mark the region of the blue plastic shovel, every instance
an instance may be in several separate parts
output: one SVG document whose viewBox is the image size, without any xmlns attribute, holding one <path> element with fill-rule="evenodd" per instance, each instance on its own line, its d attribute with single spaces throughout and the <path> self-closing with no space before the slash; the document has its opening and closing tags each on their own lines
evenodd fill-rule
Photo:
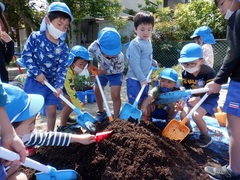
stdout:
<svg viewBox="0 0 240 180">
<path fill-rule="evenodd" d="M 178 101 L 180 99 L 185 96 L 187 96 L 193 94 L 204 93 L 208 91 L 209 89 L 205 87 L 203 88 L 193 89 L 185 90 L 173 91 L 165 93 L 161 93 L 155 101 L 155 104 L 166 104 Z M 224 89 L 228 88 L 228 84 L 224 84 L 220 87 Z"/>
<path fill-rule="evenodd" d="M 89 132 L 95 133 L 96 131 L 96 124 L 95 126 L 96 121 L 92 115 L 87 112 L 83 112 L 77 108 L 67 99 L 62 95 L 58 96 L 70 107 L 71 107 L 78 116 L 77 115 L 77 120 L 78 124 Z M 54 92 L 57 92 L 55 88 L 46 81 L 44 82 L 46 86 Z"/>
<path fill-rule="evenodd" d="M 138 123 L 139 123 L 142 116 L 142 111 L 137 108 L 139 100 L 144 90 L 146 85 L 143 85 L 140 90 L 133 104 L 127 103 L 124 104 L 121 110 L 120 115 L 120 119 L 129 120 L 132 118 L 134 120 L 138 121 Z M 146 80 L 148 81 L 149 80 L 153 70 L 155 70 L 159 68 L 157 67 L 152 66 L 150 71 L 147 76 Z"/>
<path fill-rule="evenodd" d="M 40 171 L 40 172 L 35 174 L 37 180 L 77 180 L 78 178 L 78 173 L 75 171 L 71 169 L 61 170 L 57 170 L 53 167 L 46 165 L 44 165 L 40 163 L 29 158 L 26 158 L 24 163 L 20 163 L 24 166 Z M 0 158 L 10 161 L 19 160 L 20 158 L 20 156 L 16 153 L 2 147 L 0 147 Z"/>
</svg>

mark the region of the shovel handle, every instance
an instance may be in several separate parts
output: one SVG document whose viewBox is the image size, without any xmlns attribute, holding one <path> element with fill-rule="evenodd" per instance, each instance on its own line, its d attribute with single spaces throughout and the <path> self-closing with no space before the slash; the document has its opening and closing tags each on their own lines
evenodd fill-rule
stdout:
<svg viewBox="0 0 240 180">
<path fill-rule="evenodd" d="M 70 107 L 79 115 L 82 114 L 79 109 L 78 109 L 70 102 L 69 101 L 69 100 L 65 98 L 61 93 L 59 97 Z M 54 92 L 57 93 L 57 90 L 50 84 L 46 81 L 44 81 L 45 85 Z"/>
<path fill-rule="evenodd" d="M 133 106 L 134 108 L 138 106 L 137 105 L 144 90 L 146 86 L 145 83 L 141 88 L 134 102 Z M 153 70 L 152 67 L 148 74 L 146 80 L 147 82 L 149 80 Z"/>
<path fill-rule="evenodd" d="M 203 93 L 209 91 L 209 88 L 205 87 L 203 88 L 188 90 L 186 90 L 186 93 L 191 94 Z M 229 84 L 225 84 L 221 85 L 221 88 L 224 89 L 228 88 Z"/>
<path fill-rule="evenodd" d="M 104 92 L 102 88 L 101 83 L 98 76 L 98 68 L 94 66 L 90 68 L 90 73 L 91 71 L 92 75 L 93 73 L 97 81 L 97 83 L 99 87 L 100 93 L 101 91 L 102 98 L 104 102 L 107 112 L 108 118 L 109 116 L 109 120 L 110 122 L 114 121 L 114 120 L 111 114 L 110 109 L 107 102 Z"/>
<path fill-rule="evenodd" d="M 25 162 L 21 164 L 25 166 L 42 172 L 47 173 L 51 170 L 50 166 L 44 165 L 27 157 L 26 156 Z M 19 154 L 16 153 L 5 148 L 1 147 L 0 148 L 0 158 L 2 158 L 9 161 L 20 160 L 20 158 Z"/>
<path fill-rule="evenodd" d="M 206 99 L 208 96 L 208 95 L 206 92 L 205 94 L 200 100 L 191 110 L 187 115 L 181 122 L 181 124 L 186 124 L 186 123 L 188 120 L 192 115 L 199 107 Z"/>
</svg>

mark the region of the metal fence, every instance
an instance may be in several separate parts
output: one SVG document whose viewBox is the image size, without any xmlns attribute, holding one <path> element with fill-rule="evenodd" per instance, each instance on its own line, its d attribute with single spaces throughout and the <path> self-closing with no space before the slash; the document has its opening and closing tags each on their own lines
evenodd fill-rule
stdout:
<svg viewBox="0 0 240 180">
<path fill-rule="evenodd" d="M 161 66 L 166 67 L 171 67 L 178 64 L 178 60 L 180 53 L 181 50 L 184 45 L 190 42 L 191 41 L 181 42 L 174 42 L 168 41 L 170 42 L 159 43 L 157 44 L 153 42 L 153 58 L 159 62 Z M 224 58 L 226 54 L 227 47 L 227 43 L 226 40 L 216 40 L 216 44 L 213 45 L 214 57 L 214 65 L 213 67 L 216 72 L 218 71 L 222 64 Z"/>
</svg>

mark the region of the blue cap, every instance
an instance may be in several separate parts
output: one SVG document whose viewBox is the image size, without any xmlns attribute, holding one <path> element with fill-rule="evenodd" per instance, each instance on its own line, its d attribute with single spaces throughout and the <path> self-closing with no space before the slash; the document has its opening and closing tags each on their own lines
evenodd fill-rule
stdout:
<svg viewBox="0 0 240 180">
<path fill-rule="evenodd" d="M 71 19 L 71 23 L 74 19 L 72 15 L 71 11 L 67 5 L 65 3 L 61 2 L 54 2 L 52 3 L 51 3 L 49 7 L 48 12 L 59 11 L 63 12 L 69 15 Z"/>
<path fill-rule="evenodd" d="M 5 6 L 1 1 L 0 3 L 0 7 L 2 10 L 3 13 L 5 10 Z"/>
<path fill-rule="evenodd" d="M 199 36 L 202 37 L 202 41 L 207 44 L 215 44 L 216 42 L 214 37 L 211 32 L 211 29 L 209 27 L 205 26 L 202 26 L 196 29 L 191 37 L 192 39 Z"/>
<path fill-rule="evenodd" d="M 122 50 L 121 37 L 120 35 L 115 28 L 108 27 L 104 27 L 98 34 L 98 43 L 100 46 L 101 51 L 105 54 L 111 56 L 118 55 L 121 51 Z"/>
<path fill-rule="evenodd" d="M 174 82 L 177 82 L 178 80 L 178 74 L 174 69 L 170 68 L 166 68 L 162 70 L 160 74 L 160 78 L 162 78 L 170 80 Z"/>
<path fill-rule="evenodd" d="M 89 55 L 88 51 L 85 47 L 78 45 L 77 45 L 73 47 L 72 48 L 69 54 L 68 62 L 68 66 L 70 66 L 73 62 L 75 57 L 78 57 L 83 59 L 87 61 L 92 61 L 92 59 Z"/>
<path fill-rule="evenodd" d="M 203 58 L 203 51 L 201 46 L 195 43 L 190 43 L 186 45 L 182 48 L 182 49 L 180 53 L 180 59 L 179 57 L 178 62 L 182 63 L 191 62 L 201 58 Z"/>
<path fill-rule="evenodd" d="M 18 58 L 17 60 L 17 64 L 22 67 L 26 67 L 24 63 L 22 58 Z"/>
<path fill-rule="evenodd" d="M 36 94 L 28 94 L 26 93 L 21 89 L 15 86 L 9 84 L 3 83 L 3 87 L 10 101 L 10 103 L 5 106 L 7 113 L 11 122 L 18 122 L 26 120 L 36 115 L 42 108 L 44 104 L 44 100 L 43 96 Z"/>
</svg>

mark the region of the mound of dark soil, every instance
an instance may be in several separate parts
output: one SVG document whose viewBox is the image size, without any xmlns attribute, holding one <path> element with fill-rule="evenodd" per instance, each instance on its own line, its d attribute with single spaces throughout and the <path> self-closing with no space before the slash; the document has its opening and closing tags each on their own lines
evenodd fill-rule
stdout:
<svg viewBox="0 0 240 180">
<path fill-rule="evenodd" d="M 194 145 L 196 138 L 186 138 L 181 143 L 167 139 L 161 135 L 161 130 L 157 128 L 150 122 L 142 123 L 139 125 L 122 120 L 116 120 L 108 125 L 104 130 L 113 130 L 114 133 L 110 139 L 105 139 L 99 143 L 95 143 L 90 145 L 72 144 L 68 147 L 42 147 L 37 149 L 37 154 L 32 158 L 44 164 L 50 165 L 54 167 L 58 170 L 65 169 L 75 169 L 79 174 L 79 179 L 89 180 L 92 179 L 101 179 L 105 180 L 112 179 L 166 179 L 174 179 L 178 180 L 182 179 L 186 180 L 190 179 L 199 180 L 209 179 L 207 175 L 204 172 L 204 167 L 207 165 L 225 164 L 227 160 L 224 160 L 218 152 L 221 147 L 221 143 L 215 141 L 210 147 L 212 148 L 199 148 Z M 30 179 L 35 179 L 34 170 L 25 168 L 23 169 Z M 218 149 L 216 153 L 215 149 Z"/>
</svg>

